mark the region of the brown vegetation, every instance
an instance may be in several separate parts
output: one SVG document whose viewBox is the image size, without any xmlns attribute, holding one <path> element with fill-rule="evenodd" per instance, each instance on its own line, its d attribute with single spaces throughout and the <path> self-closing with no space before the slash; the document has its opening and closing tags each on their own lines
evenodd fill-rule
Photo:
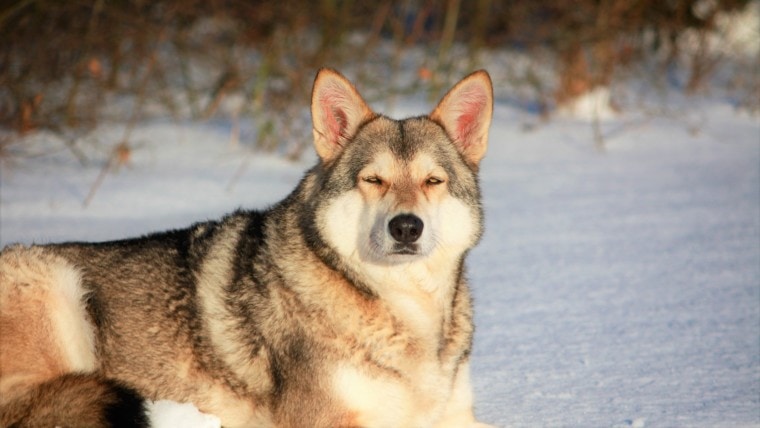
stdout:
<svg viewBox="0 0 760 428">
<path fill-rule="evenodd" d="M 0 12 L 0 127 L 22 133 L 34 130 L 88 129 L 109 116 L 103 102 L 113 96 L 131 99 L 132 121 L 144 114 L 146 103 L 157 104 L 176 117 L 208 118 L 214 116 L 229 95 L 241 94 L 255 124 L 259 148 L 274 148 L 283 137 L 297 140 L 308 137 L 306 130 L 297 127 L 313 74 L 318 67 L 352 65 L 358 79 L 372 80 L 371 67 L 381 67 L 380 77 L 400 67 L 399 51 L 411 46 L 420 47 L 427 53 L 413 85 L 426 85 L 432 93 L 450 84 L 447 80 L 454 63 L 464 61 L 476 68 L 480 50 L 502 47 L 521 50 L 546 49 L 556 52 L 556 82 L 551 96 L 558 104 L 612 81 L 618 68 L 653 58 L 656 52 L 665 64 L 680 57 L 675 39 L 685 30 L 710 31 L 717 13 L 744 6 L 744 0 L 715 0 L 707 10 L 698 14 L 700 0 L 585 0 L 538 2 L 531 0 L 421 0 L 366 2 L 354 0 L 261 0 L 257 1 L 221 0 L 21 0 L 4 3 Z M 691 92 L 703 86 L 716 61 L 698 50 L 690 57 L 691 72 L 684 89 Z M 469 58 L 458 57 L 452 50 L 457 43 L 466 46 Z M 291 149 L 297 155 L 300 145 Z"/>
</svg>

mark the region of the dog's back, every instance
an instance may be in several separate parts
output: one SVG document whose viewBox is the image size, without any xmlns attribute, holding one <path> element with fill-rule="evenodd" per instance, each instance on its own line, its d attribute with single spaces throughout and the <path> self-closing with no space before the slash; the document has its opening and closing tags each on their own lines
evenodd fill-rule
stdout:
<svg viewBox="0 0 760 428">
<path fill-rule="evenodd" d="M 202 318 L 203 309 L 197 285 L 205 280 L 209 289 L 221 289 L 229 279 L 199 272 L 219 253 L 244 241 L 250 243 L 242 225 L 262 223 L 258 212 L 238 212 L 221 221 L 202 223 L 187 229 L 159 233 L 133 239 L 100 243 L 70 243 L 28 247 L 12 246 L 0 251 L 0 426 L 120 426 L 117 422 L 128 422 L 125 426 L 147 425 L 145 399 L 168 399 L 180 402 L 192 402 L 223 414 L 227 407 L 235 408 L 240 420 L 250 420 L 252 403 L 244 403 L 234 391 L 239 387 L 215 356 Z M 226 418 L 231 421 L 239 420 L 233 415 Z"/>
</svg>

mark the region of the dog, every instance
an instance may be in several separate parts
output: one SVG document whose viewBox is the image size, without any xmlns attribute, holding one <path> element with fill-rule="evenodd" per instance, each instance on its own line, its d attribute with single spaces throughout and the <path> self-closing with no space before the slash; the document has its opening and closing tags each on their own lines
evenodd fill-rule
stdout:
<svg viewBox="0 0 760 428">
<path fill-rule="evenodd" d="M 397 120 L 373 112 L 349 80 L 333 69 L 321 69 L 315 78 L 311 103 L 314 145 L 319 160 L 287 198 L 263 211 L 237 211 L 217 221 L 202 222 L 182 230 L 160 232 L 133 239 L 99 243 L 70 243 L 7 247 L 0 254 L 0 426 L 150 426 L 145 403 L 161 399 L 192 403 L 205 413 L 216 415 L 225 427 L 482 427 L 474 418 L 469 363 L 473 334 L 472 303 L 465 272 L 465 257 L 482 236 L 483 216 L 478 179 L 479 164 L 485 153 L 493 106 L 492 84 L 487 71 L 475 71 L 454 86 L 429 115 Z"/>
</svg>

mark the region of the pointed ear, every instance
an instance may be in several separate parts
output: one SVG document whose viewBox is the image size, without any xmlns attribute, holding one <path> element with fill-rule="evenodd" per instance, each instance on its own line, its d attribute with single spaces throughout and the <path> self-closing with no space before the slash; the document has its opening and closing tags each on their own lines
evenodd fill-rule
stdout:
<svg viewBox="0 0 760 428">
<path fill-rule="evenodd" d="M 375 115 L 370 109 L 355 88 L 346 78 L 336 71 L 331 69 L 322 69 L 318 72 L 313 86 L 311 108 L 315 149 L 320 158 L 324 161 L 330 161 L 340 153 L 344 145 L 353 137 L 360 125 Z"/>
<path fill-rule="evenodd" d="M 430 115 L 430 119 L 442 125 L 466 161 L 473 167 L 477 167 L 479 162 L 485 154 L 493 107 L 493 91 L 490 77 L 485 70 L 480 70 L 469 75 L 456 84 L 443 98 Z"/>
</svg>

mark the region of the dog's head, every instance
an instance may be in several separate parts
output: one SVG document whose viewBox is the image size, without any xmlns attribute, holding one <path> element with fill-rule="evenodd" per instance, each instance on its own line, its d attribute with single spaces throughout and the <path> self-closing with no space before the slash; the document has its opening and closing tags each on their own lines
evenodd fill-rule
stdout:
<svg viewBox="0 0 760 428">
<path fill-rule="evenodd" d="M 439 254 L 459 257 L 478 241 L 482 227 L 482 211 L 477 176 L 479 162 L 485 154 L 493 104 L 491 79 L 485 71 L 478 71 L 464 78 L 447 93 L 430 115 L 402 120 L 393 120 L 373 112 L 348 80 L 334 70 L 322 69 L 315 80 L 311 106 L 315 147 L 321 161 L 316 169 L 314 191 L 314 226 L 321 240 L 340 256 L 358 263 L 389 265 L 412 262 Z"/>
</svg>

